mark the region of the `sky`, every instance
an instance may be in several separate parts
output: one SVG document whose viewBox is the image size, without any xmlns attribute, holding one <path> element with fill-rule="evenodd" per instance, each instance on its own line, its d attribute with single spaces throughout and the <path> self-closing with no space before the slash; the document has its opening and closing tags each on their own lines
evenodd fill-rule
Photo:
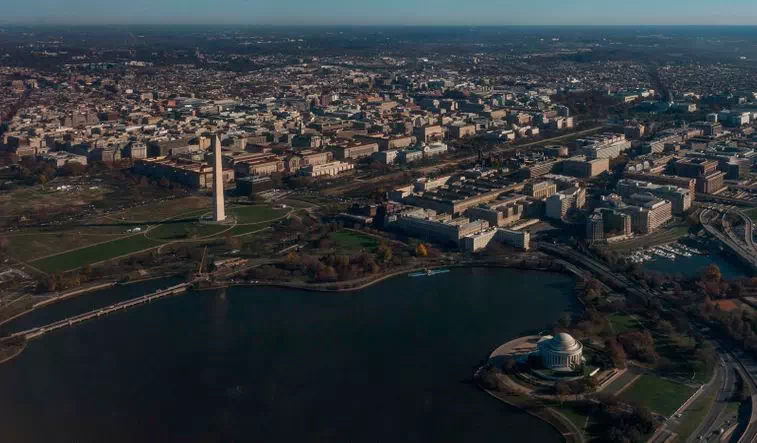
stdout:
<svg viewBox="0 0 757 443">
<path fill-rule="evenodd" d="M 534 2 L 519 0 L 3 0 L 3 6 L 0 10 L 0 23 L 95 24 L 258 24 L 283 25 L 577 25 L 757 25 L 757 0 L 541 0 Z"/>
</svg>

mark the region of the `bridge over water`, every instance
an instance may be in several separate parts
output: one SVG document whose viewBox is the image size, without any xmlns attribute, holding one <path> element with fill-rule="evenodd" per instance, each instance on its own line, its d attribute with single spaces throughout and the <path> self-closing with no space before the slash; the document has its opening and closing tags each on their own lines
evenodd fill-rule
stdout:
<svg viewBox="0 0 757 443">
<path fill-rule="evenodd" d="M 75 325 L 91 319 L 95 319 L 115 312 L 120 311 L 166 297 L 186 292 L 191 287 L 193 283 L 183 283 L 135 298 L 119 302 L 111 305 L 57 321 L 46 325 L 14 333 L 6 338 L 17 338 L 22 337 L 27 340 L 36 338 L 50 332 Z"/>
</svg>

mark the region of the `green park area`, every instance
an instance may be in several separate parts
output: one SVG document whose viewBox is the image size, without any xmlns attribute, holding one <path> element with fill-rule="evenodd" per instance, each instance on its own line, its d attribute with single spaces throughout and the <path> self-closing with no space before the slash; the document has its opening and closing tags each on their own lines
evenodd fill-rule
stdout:
<svg viewBox="0 0 757 443">
<path fill-rule="evenodd" d="M 364 250 L 372 252 L 378 247 L 378 241 L 374 238 L 354 231 L 344 230 L 343 231 L 335 232 L 330 234 L 330 238 L 335 242 L 338 249 L 349 251 L 357 251 Z"/>
<path fill-rule="evenodd" d="M 634 316 L 627 314 L 622 314 L 616 313 L 609 316 L 608 318 L 611 324 L 615 334 L 619 334 L 635 330 L 643 329 L 640 324 L 638 320 Z"/>
<path fill-rule="evenodd" d="M 647 406 L 653 411 L 667 417 L 672 415 L 696 390 L 688 386 L 652 375 L 645 374 L 640 376 L 633 384 L 620 394 L 620 398 L 625 401 L 641 404 Z"/>
<path fill-rule="evenodd" d="M 239 236 L 262 230 L 291 212 L 289 208 L 275 208 L 265 205 L 250 205 L 230 207 L 226 210 L 232 217 L 229 225 L 218 225 L 200 221 L 201 216 L 208 213 L 207 200 L 190 197 L 101 216 L 96 221 L 82 225 L 61 227 L 57 232 L 22 231 L 9 237 L 9 252 L 12 257 L 27 262 L 32 266 L 47 273 L 68 271 L 99 262 L 136 253 L 173 242 L 196 242 L 229 235 Z"/>
<path fill-rule="evenodd" d="M 713 388 L 709 393 L 701 395 L 695 402 L 682 413 L 680 424 L 676 429 L 678 436 L 678 441 L 685 441 L 697 428 L 707 416 L 707 415 L 714 405 L 718 391 Z"/>
<path fill-rule="evenodd" d="M 141 234 L 131 236 L 122 238 L 104 243 L 78 249 L 47 257 L 29 263 L 34 267 L 48 273 L 66 271 L 76 269 L 86 265 L 122 256 L 131 254 L 160 245 L 161 242 L 151 240 Z"/>
<path fill-rule="evenodd" d="M 287 214 L 290 210 L 279 208 L 273 208 L 269 206 L 257 205 L 252 205 L 248 206 L 238 206 L 231 209 L 231 212 L 236 219 L 237 224 L 242 225 L 257 223 L 259 223 L 279 218 Z"/>
</svg>

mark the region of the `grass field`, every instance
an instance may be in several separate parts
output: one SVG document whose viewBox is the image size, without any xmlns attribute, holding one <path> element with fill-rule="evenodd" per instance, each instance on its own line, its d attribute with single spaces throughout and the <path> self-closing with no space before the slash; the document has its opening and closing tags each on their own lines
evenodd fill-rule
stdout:
<svg viewBox="0 0 757 443">
<path fill-rule="evenodd" d="M 65 271 L 79 268 L 86 265 L 125 255 L 134 253 L 160 245 L 161 242 L 148 239 L 144 235 L 140 234 L 129 237 L 122 238 L 105 243 L 79 249 L 71 251 L 34 261 L 29 263 L 33 266 L 48 273 Z"/>
<path fill-rule="evenodd" d="M 626 314 L 611 314 L 608 318 L 612 326 L 615 333 L 619 334 L 630 331 L 642 329 L 637 319 L 630 315 Z"/>
<path fill-rule="evenodd" d="M 569 419 L 578 429 L 583 430 L 586 424 L 587 419 L 587 415 L 583 412 L 574 407 L 570 403 L 566 403 L 562 405 L 555 405 L 554 408 Z"/>
<path fill-rule="evenodd" d="M 717 390 L 713 390 L 710 392 L 701 396 L 684 412 L 683 411 L 680 425 L 675 429 L 678 434 L 678 441 L 685 441 L 697 428 L 701 422 L 705 419 L 715 402 L 717 394 Z"/>
<path fill-rule="evenodd" d="M 23 261 L 27 261 L 59 252 L 89 245 L 118 238 L 108 234 L 100 235 L 82 235 L 76 232 L 46 233 L 33 232 L 28 235 L 16 235 L 8 236 L 8 254 L 17 259 Z"/>
<path fill-rule="evenodd" d="M 36 186 L 14 190 L 0 197 L 0 214 L 11 216 L 20 215 L 43 208 L 49 211 L 54 211 L 64 207 L 78 207 L 102 200 L 109 189 L 99 187 L 90 190 L 90 186 L 77 186 L 76 190 L 60 191 L 53 190 L 55 183 L 47 186 Z M 60 181 L 60 185 L 68 182 Z"/>
<path fill-rule="evenodd" d="M 161 241 L 189 240 L 193 238 L 201 238 L 214 235 L 230 228 L 230 226 L 198 223 L 196 220 L 183 220 L 162 224 L 158 226 L 146 234 L 149 239 Z"/>
<path fill-rule="evenodd" d="M 288 211 L 288 209 L 281 209 L 264 206 L 254 205 L 256 206 L 239 206 L 232 208 L 230 212 L 236 217 L 237 224 L 242 224 L 259 223 L 278 218 L 284 216 Z"/>
<path fill-rule="evenodd" d="M 207 198 L 197 197 L 187 197 L 123 211 L 102 216 L 83 226 L 60 227 L 60 232 L 46 232 L 31 230 L 24 230 L 9 237 L 9 255 L 48 273 L 68 271 L 87 265 L 134 253 L 174 241 L 183 241 L 217 236 L 227 231 L 234 235 L 240 235 L 263 229 L 274 220 L 284 216 L 291 210 L 260 206 L 239 206 L 227 209 L 234 216 L 238 225 L 234 227 L 199 223 L 198 218 L 209 211 Z M 148 227 L 148 221 L 153 228 L 142 234 L 134 235 L 127 232 L 131 228 L 138 226 L 144 229 Z"/>
<path fill-rule="evenodd" d="M 243 235 L 258 231 L 264 229 L 268 228 L 268 225 L 264 223 L 260 223 L 262 224 L 236 226 L 232 228 L 230 232 L 232 236 L 236 236 Z"/>
<path fill-rule="evenodd" d="M 647 406 L 653 411 L 666 416 L 670 416 L 694 393 L 695 389 L 652 375 L 644 374 L 626 390 L 621 393 L 620 398 L 625 401 L 635 402 Z"/>
<path fill-rule="evenodd" d="M 168 200 L 164 202 L 158 202 L 110 214 L 107 218 L 113 220 L 121 220 L 125 222 L 140 223 L 155 222 L 174 217 L 183 216 L 188 213 L 197 214 L 198 216 L 203 213 L 211 210 L 210 199 L 203 197 L 193 197 L 188 197 Z"/>
<path fill-rule="evenodd" d="M 367 250 L 372 251 L 376 249 L 378 245 L 378 241 L 374 238 L 351 231 L 341 231 L 330 234 L 330 238 L 336 242 L 338 249 L 352 251 Z"/>
</svg>

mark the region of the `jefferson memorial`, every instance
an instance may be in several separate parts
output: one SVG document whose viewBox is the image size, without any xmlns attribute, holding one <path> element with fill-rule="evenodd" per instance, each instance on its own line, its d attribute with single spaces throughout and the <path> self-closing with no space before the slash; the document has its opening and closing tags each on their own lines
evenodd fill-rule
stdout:
<svg viewBox="0 0 757 443">
<path fill-rule="evenodd" d="M 572 371 L 584 363 L 582 358 L 583 345 L 567 333 L 560 333 L 553 337 L 549 335 L 544 336 L 538 341 L 537 345 L 538 353 L 541 357 L 544 367 L 556 371 Z"/>
</svg>

